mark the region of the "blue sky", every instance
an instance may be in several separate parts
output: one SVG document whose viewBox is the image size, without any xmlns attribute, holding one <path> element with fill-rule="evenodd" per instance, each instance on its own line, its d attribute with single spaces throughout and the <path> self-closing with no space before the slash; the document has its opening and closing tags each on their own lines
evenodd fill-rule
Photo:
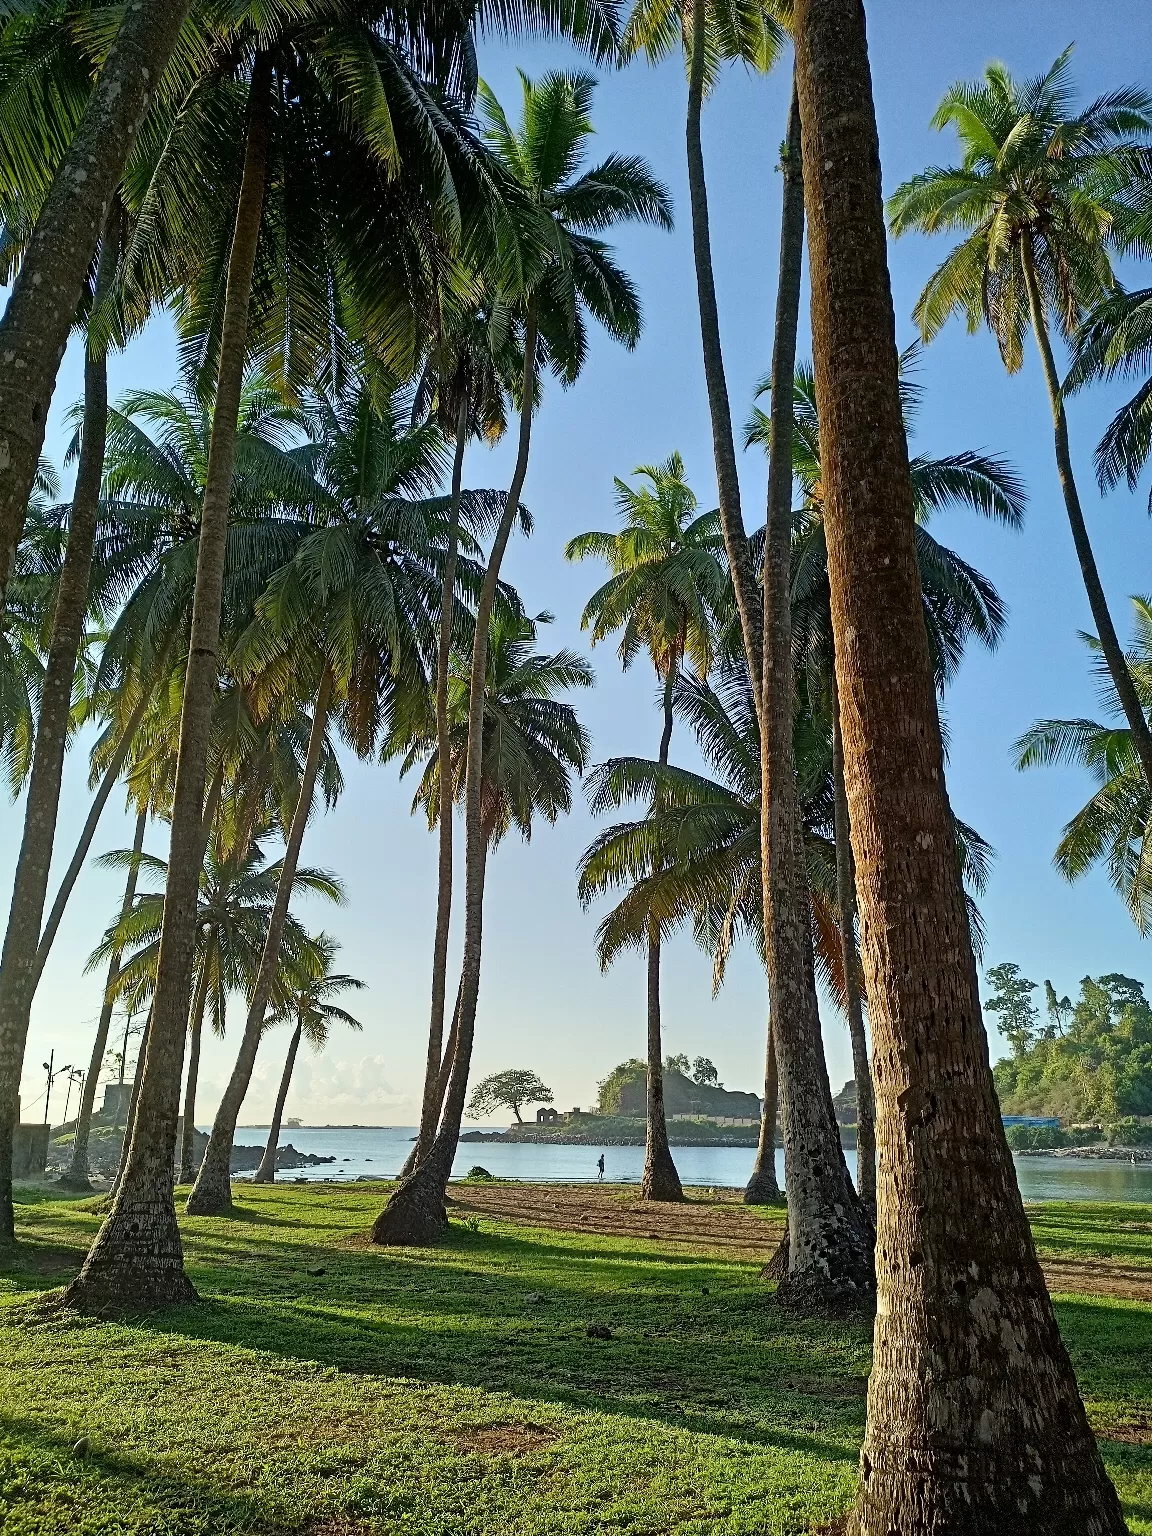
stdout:
<svg viewBox="0 0 1152 1536">
<path fill-rule="evenodd" d="M 1015 773 L 1009 746 L 1036 717 L 1098 714 L 1094 684 L 1077 631 L 1090 623 L 1060 499 L 1044 385 L 1031 347 L 1022 373 L 1008 379 L 990 336 L 969 337 L 955 321 L 925 353 L 919 376 L 925 392 L 914 448 L 939 453 L 977 447 L 1009 456 L 1031 493 L 1025 531 L 1017 535 L 956 512 L 938 520 L 932 530 L 995 580 L 1011 611 L 1007 637 L 995 656 L 973 650 L 945 703 L 951 738 L 949 784 L 956 810 L 992 843 L 998 856 L 982 906 L 988 931 L 987 964 L 1012 958 L 1034 979 L 1073 993 L 1081 975 L 1119 970 L 1152 982 L 1149 953 L 1103 875 L 1068 886 L 1050 865 L 1061 827 L 1088 795 L 1087 779 L 1071 768 Z M 550 384 L 537 422 L 525 497 L 537 520 L 532 540 L 513 542 L 504 568 L 531 610 L 556 613 L 542 643 L 586 648 L 578 616 L 599 572 L 563 562 L 564 542 L 584 528 L 613 526 L 612 478 L 680 450 L 702 505 L 715 499 L 688 224 L 682 67 L 676 61 L 603 77 L 595 99 L 593 153 L 643 153 L 674 194 L 677 231 L 625 230 L 615 243 L 645 302 L 645 336 L 632 355 L 595 335 L 584 377 L 567 393 Z M 436 851 L 425 825 L 409 814 L 412 788 L 387 767 L 349 763 L 343 801 L 309 828 L 304 859 L 339 871 L 350 895 L 344 910 L 300 909 L 343 941 L 340 966 L 370 984 L 352 1003 L 366 1029 L 301 1062 L 288 1110 L 312 1122 L 411 1123 L 419 1092 L 429 979 Z M 595 915 L 579 912 L 573 868 L 595 828 L 581 802 L 561 826 L 540 829 L 529 845 L 506 842 L 490 865 L 475 1075 L 513 1065 L 536 1068 L 565 1108 L 594 1101 L 596 1083 L 623 1057 L 644 1053 L 643 961 L 627 956 L 603 977 L 594 957 Z M 943 90 L 999 57 L 1020 75 L 1044 70 L 1070 41 L 1083 98 L 1132 82 L 1152 53 L 1152 11 L 1115 0 L 1088 9 L 1069 0 L 884 1 L 867 7 L 886 190 L 930 163 L 952 161 L 955 141 L 927 126 Z M 770 356 L 780 192 L 775 165 L 788 107 L 788 65 L 766 79 L 729 70 L 706 109 L 704 131 L 720 311 L 730 394 L 738 428 Z M 666 947 L 664 998 L 667 1050 L 711 1056 L 727 1086 L 755 1089 L 762 1076 L 766 1003 L 763 977 L 750 954 L 735 960 L 720 998 L 711 999 L 709 960 L 683 936 Z M 118 878 L 89 868 L 70 907 L 35 1003 L 24 1088 L 28 1116 L 43 1087 L 42 1059 L 86 1063 L 101 983 L 82 966 L 117 903 Z M 1122 393 L 1098 389 L 1073 401 L 1070 428 L 1087 518 L 1119 629 L 1128 631 L 1127 595 L 1152 591 L 1147 489 L 1099 498 L 1091 474 L 1091 451 Z M 577 700 L 599 759 L 620 752 L 654 754 L 659 736 L 652 675 L 640 662 L 623 677 L 612 646 L 591 652 L 599 686 Z M 481 50 L 482 71 L 512 117 L 520 91 L 515 70 L 583 67 L 563 45 L 489 45 Z M 113 394 L 129 386 L 168 387 L 177 375 L 171 327 L 160 319 L 111 367 Z M 912 340 L 911 306 L 946 245 L 909 236 L 890 248 L 900 345 Z M 87 808 L 86 763 L 75 753 L 66 770 L 57 867 L 66 862 Z M 64 412 L 80 393 L 79 355 L 73 346 L 62 369 L 46 446 L 61 463 Z M 242 1119 L 267 1117 L 285 1042 L 270 1036 Z M 198 1120 L 210 1118 L 236 1046 L 233 1039 L 206 1046 Z M 511 447 L 470 453 L 466 483 L 501 487 L 510 473 Z M 825 1007 L 825 1040 L 834 1087 L 851 1075 L 846 1029 L 832 1007 Z M 748 525 L 763 517 L 764 462 L 748 453 L 740 467 Z M 2 875 L 10 881 L 23 805 L 3 808 Z M 118 807 L 106 814 L 97 849 L 127 845 L 131 832 Z M 682 729 L 673 738 L 674 760 L 696 761 Z M 147 846 L 166 853 L 160 827 Z"/>
</svg>

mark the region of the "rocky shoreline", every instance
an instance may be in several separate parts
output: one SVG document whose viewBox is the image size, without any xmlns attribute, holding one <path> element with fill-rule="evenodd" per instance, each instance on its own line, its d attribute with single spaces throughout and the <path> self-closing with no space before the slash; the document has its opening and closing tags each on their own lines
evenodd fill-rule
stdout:
<svg viewBox="0 0 1152 1536">
<path fill-rule="evenodd" d="M 1014 1154 L 1019 1157 L 1049 1157 L 1065 1159 L 1079 1159 L 1133 1163 L 1152 1163 L 1152 1148 L 1139 1146 L 1112 1146 L 1104 1144 L 1092 1144 L 1078 1147 L 1041 1149 L 1020 1149 Z"/>
</svg>

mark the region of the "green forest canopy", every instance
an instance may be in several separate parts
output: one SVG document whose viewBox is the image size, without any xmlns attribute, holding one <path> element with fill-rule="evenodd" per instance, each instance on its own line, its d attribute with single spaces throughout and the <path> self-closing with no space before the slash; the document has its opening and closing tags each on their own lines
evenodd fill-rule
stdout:
<svg viewBox="0 0 1152 1536">
<path fill-rule="evenodd" d="M 1013 1054 L 997 1063 L 993 1074 L 1004 1113 L 1058 1116 L 1065 1124 L 1088 1123 L 1110 1124 L 1124 1117 L 1152 1115 L 1152 1010 L 1140 981 L 1117 973 L 1082 979 L 1078 999 L 1059 998 L 1050 980 L 1044 982 L 1045 1006 L 1043 1016 L 1032 999 L 1037 987 L 1012 963 L 991 967 L 986 978 L 994 989 L 986 1004 L 1011 1046 Z"/>
</svg>

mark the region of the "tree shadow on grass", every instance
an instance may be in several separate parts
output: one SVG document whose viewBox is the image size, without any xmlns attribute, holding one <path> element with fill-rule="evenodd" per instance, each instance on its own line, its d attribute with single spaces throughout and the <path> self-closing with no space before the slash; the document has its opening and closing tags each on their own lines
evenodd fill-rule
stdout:
<svg viewBox="0 0 1152 1536">
<path fill-rule="evenodd" d="M 198 1536 L 221 1536 L 234 1532 L 257 1536 L 281 1536 L 314 1523 L 270 1521 L 258 1498 L 236 1490 L 162 1474 L 152 1462 L 145 1472 L 136 1461 L 95 1445 L 88 1447 L 82 1460 L 74 1454 L 71 1436 L 50 1433 L 38 1421 L 0 1411 L 0 1441 L 8 1440 L 21 1450 L 20 1476 L 15 1488 L 24 1504 L 39 1498 L 48 1503 L 62 1524 L 35 1528 L 73 1531 L 109 1529 L 98 1516 L 99 1509 L 116 1508 L 116 1530 L 194 1533 Z M 87 1525 L 85 1512 L 96 1515 L 96 1524 Z M 110 1501 L 106 1484 L 115 1484 Z"/>
</svg>

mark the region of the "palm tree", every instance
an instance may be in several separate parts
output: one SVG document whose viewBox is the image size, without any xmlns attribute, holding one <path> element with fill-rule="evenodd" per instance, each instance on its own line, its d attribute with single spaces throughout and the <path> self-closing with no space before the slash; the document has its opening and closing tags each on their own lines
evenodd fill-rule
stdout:
<svg viewBox="0 0 1152 1536">
<path fill-rule="evenodd" d="M 322 932 L 314 941 L 317 952 L 316 974 L 302 980 L 267 1021 L 268 1028 L 283 1022 L 294 1024 L 273 1112 L 266 1148 L 253 1183 L 273 1183 L 275 1178 L 277 1150 L 282 1117 L 300 1043 L 303 1038 L 318 1054 L 327 1045 L 331 1024 L 339 1022 L 356 1031 L 362 1030 L 361 1022 L 331 1000 L 349 990 L 364 990 L 365 983 L 349 975 L 333 972 L 331 968 L 339 944 Z"/>
<path fill-rule="evenodd" d="M 1068 49 L 1045 75 L 1018 83 L 1002 64 L 989 65 L 981 82 L 960 82 L 947 92 L 932 121 L 937 128 L 955 125 L 964 154 L 959 167 L 932 168 L 900 185 L 888 203 L 893 233 L 964 230 L 966 238 L 946 257 L 926 285 L 914 312 L 924 340 L 930 340 L 953 313 L 963 313 L 971 333 L 985 323 L 995 336 L 1007 371 L 1016 372 L 1022 364 L 1024 338 L 1030 324 L 1036 340 L 1054 419 L 1056 459 L 1068 518 L 1095 628 L 1145 772 L 1152 783 L 1152 731 L 1145 719 L 1114 627 L 1092 549 L 1073 472 L 1063 391 L 1052 347 L 1051 328 L 1071 340 L 1085 314 L 1116 291 L 1110 256 L 1122 242 L 1132 185 L 1146 173 L 1145 157 L 1152 144 L 1152 95 L 1135 87 L 1112 92 L 1077 113 L 1073 104 Z"/>
<path fill-rule="evenodd" d="M 187 1183 L 194 1177 L 193 1135 L 202 1024 L 210 1007 L 213 1032 L 224 1036 L 228 994 L 249 995 L 256 983 L 270 915 L 283 874 L 282 860 L 269 865 L 260 846 L 264 833 L 240 847 L 227 847 L 217 829 L 208 841 L 198 896 L 194 985 L 188 1021 L 189 1049 L 178 1182 Z M 165 860 L 133 850 L 105 854 L 100 862 L 109 867 L 143 870 L 158 879 L 160 889 L 140 894 L 91 955 L 89 970 L 114 959 L 119 962 L 111 996 L 154 992 L 167 870 Z M 308 977 L 322 954 L 297 919 L 286 917 L 275 988 L 279 1004 L 283 1004 L 287 979 L 294 985 Z M 295 870 L 291 890 L 319 893 L 339 905 L 343 900 L 343 887 L 331 873 L 314 869 Z"/>
<path fill-rule="evenodd" d="M 454 439 L 448 538 L 441 591 L 434 690 L 438 755 L 446 760 L 449 754 L 448 679 L 455 620 L 455 588 L 461 515 L 464 456 L 469 438 L 477 434 L 495 443 L 506 429 L 505 395 L 514 384 L 517 361 L 511 331 L 500 323 L 500 309 L 485 292 L 481 277 L 474 276 L 461 303 L 446 285 L 438 318 L 441 329 L 417 396 L 417 410 L 424 404 L 445 435 Z M 435 1135 L 441 1100 L 439 1088 L 445 1072 L 444 1021 L 453 882 L 453 823 L 450 782 L 444 779 L 438 821 L 438 862 L 429 1035 L 419 1130 L 403 1172 L 410 1172 L 424 1157 Z"/>
<path fill-rule="evenodd" d="M 933 664 L 924 623 L 880 184 L 880 158 L 862 9 L 856 0 L 805 0 L 796 19 L 797 73 L 803 132 L 814 350 L 837 677 L 877 1090 L 879 1165 L 876 1259 L 878 1305 L 860 1490 L 850 1521 L 861 1536 L 927 1528 L 1120 1536 L 1125 1524 L 1087 1422 L 1034 1251 L 996 1101 L 945 777 Z"/>
<path fill-rule="evenodd" d="M 1115 718 L 1108 724 L 1089 719 L 1036 721 L 1014 744 L 1016 766 L 1020 769 L 1069 762 L 1087 770 L 1098 788 L 1065 827 L 1053 860 L 1066 879 L 1073 882 L 1101 862 L 1142 935 L 1152 927 L 1152 796 L 1101 655 L 1097 637 L 1083 635 L 1098 668 L 1106 711 Z M 1152 708 L 1152 603 L 1133 597 L 1137 641 L 1126 659 L 1144 709 Z"/>
<path fill-rule="evenodd" d="M 791 563 L 792 643 L 804 676 L 808 705 L 828 719 L 838 917 L 836 923 L 842 947 L 838 973 L 843 979 L 842 997 L 850 1032 L 857 1093 L 858 1184 L 866 1206 L 875 1210 L 875 1154 L 872 1083 L 856 961 L 856 897 L 843 770 L 842 731 L 836 691 L 816 395 L 811 367 L 800 366 L 793 381 L 792 477 L 803 499 L 794 516 Z M 997 456 L 965 451 L 942 457 L 918 455 L 911 465 L 924 616 L 939 692 L 953 679 L 970 637 L 995 648 L 1007 618 L 998 594 L 987 578 L 933 538 L 925 526 L 936 512 L 959 505 L 1018 529 L 1027 503 L 1024 487 L 1013 469 Z M 913 427 L 921 392 L 913 377 L 918 351 L 914 346 L 900 356 L 900 393 L 906 432 Z M 746 444 L 770 445 L 771 419 L 756 408 L 746 426 Z"/>
<path fill-rule="evenodd" d="M 57 372 L 82 294 L 89 266 L 142 119 L 159 88 L 188 7 L 179 0 L 148 0 L 127 10 L 41 205 L 33 210 L 35 220 L 0 326 L 0 352 L 7 361 L 0 380 L 0 439 L 6 446 L 0 465 L 0 603 L 10 575 L 36 473 Z M 51 161 L 55 147 L 41 141 L 41 158 Z M 0 1126 L 0 1142 L 7 1143 L 5 1128 Z"/>
<path fill-rule="evenodd" d="M 145 1227 L 159 1256 L 148 1281 L 157 1299 L 190 1300 L 166 1171 L 175 1124 L 188 992 L 211 703 L 219 662 L 221 610 L 237 418 L 246 358 L 263 347 L 289 383 L 344 364 L 342 340 L 350 329 L 400 368 L 412 366 L 412 298 L 435 236 L 485 234 L 493 212 L 492 184 L 445 89 L 469 77 L 472 48 L 468 15 L 391 14 L 385 28 L 378 10 L 353 18 L 336 5 L 302 19 L 295 7 L 244 15 L 231 25 L 218 70 L 194 86 L 166 132 L 155 134 L 156 152 L 147 185 L 133 194 L 151 239 L 129 257 L 146 293 L 167 288 L 171 269 L 182 274 L 182 326 L 191 357 L 215 388 L 173 806 L 166 930 L 134 1134 L 119 1195 L 69 1295 L 78 1303 L 102 1305 L 122 1293 Z M 419 196 L 428 217 L 412 218 L 413 196 Z M 132 1274 L 131 1289 L 139 1301 L 140 1277 Z"/>
<path fill-rule="evenodd" d="M 612 337 L 631 347 L 640 335 L 641 313 L 635 290 L 598 234 L 620 222 L 634 220 L 667 228 L 672 224 L 668 193 L 639 158 L 612 155 L 584 174 L 578 174 L 591 124 L 589 114 L 594 84 L 589 76 L 552 74 L 535 83 L 522 76 L 523 114 L 519 131 L 514 133 L 494 95 L 484 90 L 481 98 L 490 143 L 531 207 L 543 233 L 544 256 L 538 269 L 527 271 L 522 289 L 512 295 L 523 356 L 517 458 L 505 505 L 492 542 L 477 605 L 470 678 L 465 810 L 465 889 L 464 946 L 456 1040 L 440 1129 L 425 1161 L 398 1187 L 372 1229 L 375 1242 L 434 1242 L 446 1226 L 444 1200 L 467 1093 L 480 975 L 486 841 L 483 812 L 483 724 L 488 642 L 501 565 L 516 516 L 527 470 L 539 368 L 546 364 L 568 385 L 577 378 L 586 350 L 584 309 L 596 317 Z"/>
<path fill-rule="evenodd" d="M 677 452 L 660 466 L 641 466 L 634 472 L 649 483 L 638 491 L 619 478 L 615 479 L 617 507 L 623 527 L 619 533 L 591 532 L 572 539 L 564 551 L 569 561 L 597 556 L 607 563 L 614 574 L 586 603 L 580 626 L 591 631 L 593 645 L 618 629 L 623 631 L 618 654 L 626 670 L 641 648 L 647 650 L 663 688 L 663 725 L 658 762 L 667 765 L 673 726 L 673 705 L 678 677 L 686 658 L 705 676 L 712 665 L 715 637 L 727 590 L 718 510 L 696 516 L 697 500 L 684 478 L 684 463 Z M 647 1144 L 641 1196 L 658 1200 L 678 1200 L 684 1197 L 669 1145 L 664 1111 L 660 983 L 661 930 L 654 922 L 647 938 Z"/>
<path fill-rule="evenodd" d="M 312 473 L 315 495 L 311 513 L 314 526 L 305 530 L 291 558 L 271 577 L 251 625 L 238 642 L 232 663 L 261 695 L 312 698 L 311 734 L 298 796 L 285 832 L 284 887 L 271 912 L 259 974 L 250 995 L 243 1042 L 187 1207 L 195 1215 L 220 1214 L 230 1207 L 229 1157 L 237 1119 L 249 1085 L 263 1031 L 291 878 L 311 811 L 315 776 L 331 718 L 338 719 L 346 739 L 361 756 L 369 755 L 389 729 L 392 712 L 413 692 L 424 694 L 435 641 L 434 614 L 442 592 L 446 498 L 428 498 L 443 468 L 444 442 L 434 422 L 403 430 L 396 400 L 377 412 L 369 385 L 362 383 L 335 402 L 319 397 L 309 412 L 318 441 L 297 450 L 296 459 Z M 471 492 L 460 500 L 469 521 L 490 511 L 493 497 Z M 457 561 L 460 582 L 476 582 L 475 561 Z"/>
<path fill-rule="evenodd" d="M 1134 376 L 1148 370 L 1148 347 L 1152 318 L 1152 288 L 1118 293 L 1102 301 L 1083 321 L 1076 337 L 1073 364 L 1063 387 L 1067 396 L 1092 380 Z M 1140 386 L 1134 396 L 1121 407 L 1109 425 L 1094 455 L 1098 482 L 1105 493 L 1115 487 L 1123 478 L 1134 492 L 1152 451 L 1152 431 L 1148 428 L 1152 412 L 1152 374 Z M 1124 230 L 1125 243 L 1147 242 L 1147 225 L 1151 215 L 1146 211 L 1142 221 Z M 1147 200 L 1148 185 L 1142 189 Z"/>
<path fill-rule="evenodd" d="M 0 1037 L 22 1064 L 30 1018 L 31 1001 L 39 974 L 37 955 L 54 843 L 64 761 L 70 732 L 74 680 L 89 603 L 89 583 L 97 532 L 99 498 L 108 415 L 106 348 L 101 312 L 109 301 L 120 251 L 120 212 L 115 202 L 105 222 L 93 290 L 85 359 L 84 432 L 44 668 L 40 684 L 34 747 L 11 906 L 0 962 Z M 0 1153 L 0 1242 L 13 1240 L 10 1186 Z M 9 1146 L 16 1104 L 0 1070 L 0 1145 Z"/>
</svg>

